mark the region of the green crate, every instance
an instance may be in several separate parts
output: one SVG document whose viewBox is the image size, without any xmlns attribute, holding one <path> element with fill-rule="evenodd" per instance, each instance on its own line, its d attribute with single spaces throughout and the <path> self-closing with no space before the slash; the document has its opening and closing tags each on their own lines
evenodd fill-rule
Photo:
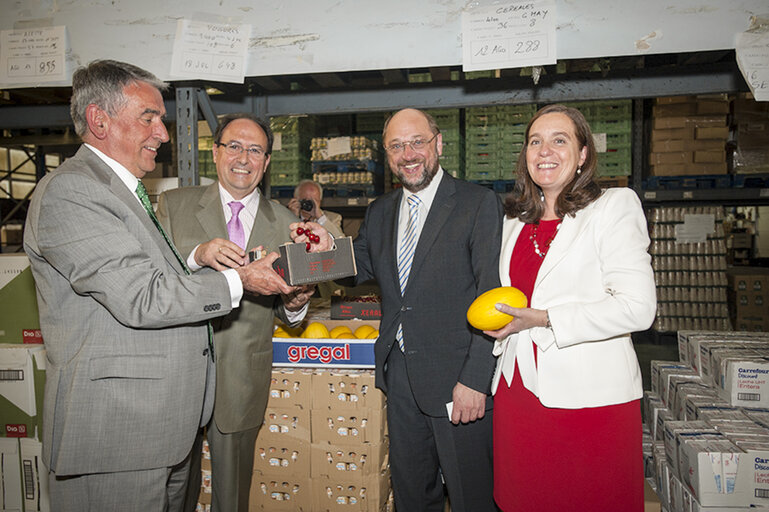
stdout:
<svg viewBox="0 0 769 512">
<path fill-rule="evenodd" d="M 468 164 L 465 169 L 465 180 L 472 181 L 495 181 L 501 179 L 502 173 L 496 164 L 478 164 L 471 166 Z"/>
<path fill-rule="evenodd" d="M 596 176 L 630 176 L 632 169 L 632 150 L 628 148 L 610 152 L 602 153 L 598 153 Z"/>
<path fill-rule="evenodd" d="M 609 100 L 603 100 L 599 101 L 577 102 L 569 102 L 564 104 L 578 109 L 590 123 L 594 121 L 611 120 L 628 120 L 632 118 L 632 100 L 619 100 L 615 101 Z"/>
</svg>

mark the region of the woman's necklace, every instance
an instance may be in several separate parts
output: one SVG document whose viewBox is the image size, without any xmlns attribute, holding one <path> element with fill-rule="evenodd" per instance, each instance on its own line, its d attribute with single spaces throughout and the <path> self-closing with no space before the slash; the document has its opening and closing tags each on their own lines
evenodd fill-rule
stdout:
<svg viewBox="0 0 769 512">
<path fill-rule="evenodd" d="M 560 219 L 552 236 L 545 242 L 544 247 L 544 251 L 540 250 L 538 242 L 536 238 L 537 235 L 538 223 L 533 224 L 532 227 L 531 233 L 529 237 L 533 245 L 534 251 L 540 258 L 544 258 L 548 251 L 561 225 Z"/>
</svg>

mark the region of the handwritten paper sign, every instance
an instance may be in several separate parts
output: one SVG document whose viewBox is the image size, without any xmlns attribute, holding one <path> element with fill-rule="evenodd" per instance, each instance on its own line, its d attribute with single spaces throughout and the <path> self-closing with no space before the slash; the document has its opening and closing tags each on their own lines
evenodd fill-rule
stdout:
<svg viewBox="0 0 769 512">
<path fill-rule="evenodd" d="M 736 45 L 736 57 L 738 65 L 756 101 L 769 101 L 769 31 L 749 31 L 737 34 Z"/>
<path fill-rule="evenodd" d="M 462 13 L 463 61 L 463 71 L 471 71 L 556 64 L 555 30 L 555 0 L 538 0 L 479 7 Z"/>
<path fill-rule="evenodd" d="M 707 235 L 711 234 L 715 232 L 715 216 L 712 214 L 688 214 L 684 216 L 684 223 L 675 225 L 674 229 L 675 243 L 679 244 L 684 243 L 699 243 L 707 241 Z"/>
<path fill-rule="evenodd" d="M 243 83 L 244 79 L 247 49 L 251 29 L 251 25 L 235 25 L 187 20 L 178 20 L 170 73 L 176 77 L 204 79 L 234 83 Z"/>
<path fill-rule="evenodd" d="M 5 30 L 0 33 L 0 82 L 10 84 L 38 84 L 65 80 L 66 27 L 61 26 L 12 30 Z"/>
</svg>

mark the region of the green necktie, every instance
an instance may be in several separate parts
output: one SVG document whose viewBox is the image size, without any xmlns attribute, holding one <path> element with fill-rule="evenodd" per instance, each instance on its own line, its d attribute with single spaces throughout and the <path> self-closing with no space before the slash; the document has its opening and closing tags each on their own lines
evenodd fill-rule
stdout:
<svg viewBox="0 0 769 512">
<path fill-rule="evenodd" d="M 191 275 L 191 271 L 169 238 L 156 216 L 145 187 L 139 179 L 136 190 L 136 193 L 145 209 L 158 230 L 161 233 L 167 244 L 171 249 L 187 275 Z M 211 352 L 212 360 L 214 359 L 213 334 L 211 323 L 207 321 L 208 337 L 208 344 Z"/>
</svg>

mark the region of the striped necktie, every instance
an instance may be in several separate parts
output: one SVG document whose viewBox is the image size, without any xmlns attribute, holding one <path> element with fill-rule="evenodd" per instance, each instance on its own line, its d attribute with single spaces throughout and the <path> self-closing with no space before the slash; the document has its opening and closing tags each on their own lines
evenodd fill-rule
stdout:
<svg viewBox="0 0 769 512">
<path fill-rule="evenodd" d="M 416 195 L 412 195 L 407 198 L 409 209 L 409 216 L 407 224 L 402 240 L 398 255 L 398 275 L 401 293 L 402 295 L 405 290 L 408 281 L 411 268 L 418 239 L 417 234 L 417 230 L 419 219 L 419 207 L 421 203 L 420 199 Z M 402 323 L 398 328 L 396 335 L 396 339 L 401 351 L 405 351 L 403 337 Z"/>
<path fill-rule="evenodd" d="M 148 214 L 156 227 L 161 234 L 168 245 L 183 268 L 186 275 L 191 275 L 191 271 L 184 260 L 171 241 L 157 218 L 155 214 L 147 192 L 141 180 L 139 180 L 135 191 L 141 202 L 145 210 Z M 208 338 L 208 344 L 213 361 L 214 357 L 213 332 L 210 322 L 207 322 Z"/>
</svg>

